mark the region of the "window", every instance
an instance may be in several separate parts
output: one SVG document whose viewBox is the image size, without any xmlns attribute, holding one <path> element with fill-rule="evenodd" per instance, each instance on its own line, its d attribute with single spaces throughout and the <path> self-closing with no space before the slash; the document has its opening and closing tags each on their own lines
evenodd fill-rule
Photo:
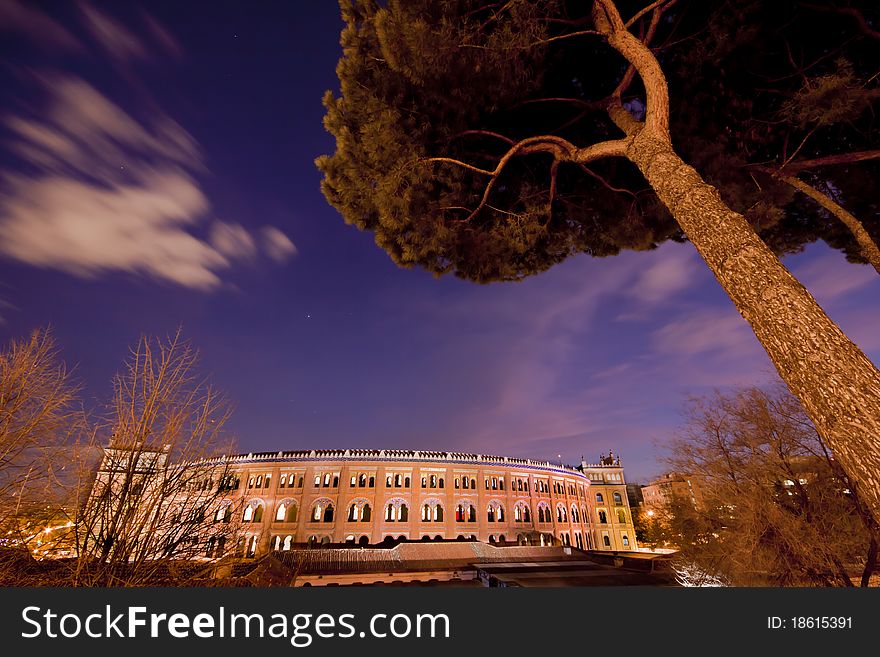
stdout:
<svg viewBox="0 0 880 657">
<path fill-rule="evenodd" d="M 438 481 L 438 487 L 442 489 L 445 487 L 444 477 L 440 477 Z"/>
<path fill-rule="evenodd" d="M 375 476 L 370 476 L 368 480 L 368 487 L 370 488 L 374 488 L 375 486 Z"/>
<path fill-rule="evenodd" d="M 284 521 L 286 514 L 286 505 L 282 502 L 278 507 L 276 512 L 275 521 Z"/>
<path fill-rule="evenodd" d="M 431 475 L 430 478 L 430 487 L 432 488 L 436 488 L 437 486 L 437 479 L 436 475 Z"/>
<path fill-rule="evenodd" d="M 349 509 L 347 520 L 349 522 L 353 522 L 358 520 L 358 508 L 356 504 L 352 504 Z"/>
<path fill-rule="evenodd" d="M 622 538 L 622 542 L 624 546 L 629 546 L 629 540 L 627 536 L 623 534 Z"/>
<path fill-rule="evenodd" d="M 411 481 L 409 476 L 406 476 L 404 480 L 404 487 L 408 489 L 411 487 Z"/>
<path fill-rule="evenodd" d="M 599 510 L 598 513 L 600 523 L 607 524 L 607 519 L 606 512 L 603 510 Z"/>
<path fill-rule="evenodd" d="M 369 522 L 371 519 L 371 508 L 369 504 L 365 504 L 361 511 L 361 522 Z"/>
<path fill-rule="evenodd" d="M 319 488 L 321 479 L 320 475 L 316 475 L 314 481 L 314 486 Z"/>
<path fill-rule="evenodd" d="M 357 483 L 357 477 L 356 475 L 352 475 L 350 479 L 350 487 L 355 487 Z"/>
<path fill-rule="evenodd" d="M 427 487 L 427 478 L 423 476 L 421 479 L 421 486 L 423 489 Z"/>
<path fill-rule="evenodd" d="M 367 475 L 362 473 L 358 478 L 358 486 L 361 487 L 366 487 L 367 485 Z"/>
<path fill-rule="evenodd" d="M 400 474 L 395 474 L 394 479 L 394 486 L 397 487 L 401 487 L 402 483 L 402 479 Z"/>
<path fill-rule="evenodd" d="M 265 477 L 264 484 L 264 488 L 268 488 L 270 487 L 271 475 L 266 475 Z"/>
<path fill-rule="evenodd" d="M 390 475 L 389 474 L 386 478 L 386 487 L 389 487 L 389 489 L 392 485 L 392 476 Z"/>
<path fill-rule="evenodd" d="M 332 504 L 328 504 L 326 508 L 324 509 L 323 520 L 324 523 L 332 522 L 334 517 L 334 509 Z"/>
<path fill-rule="evenodd" d="M 501 478 L 499 478 L 499 490 L 503 491 L 504 489 L 505 491 L 505 482 L 503 477 Z"/>
<path fill-rule="evenodd" d="M 323 486 L 325 487 L 329 487 L 332 479 L 332 477 L 330 473 L 326 473 L 324 476 L 323 481 Z"/>
<path fill-rule="evenodd" d="M 616 505 L 621 505 L 622 503 L 622 497 L 620 493 L 616 491 L 613 494 L 613 498 L 615 506 Z"/>
<path fill-rule="evenodd" d="M 621 525 L 626 523 L 626 518 L 625 513 L 623 509 L 617 509 L 617 515 L 618 521 Z"/>
<path fill-rule="evenodd" d="M 604 498 L 602 493 L 598 492 L 596 494 L 596 502 L 600 504 L 604 503 Z"/>
<path fill-rule="evenodd" d="M 604 535 L 603 536 L 603 543 L 605 547 L 610 547 L 610 540 L 609 536 L 606 534 Z"/>
<path fill-rule="evenodd" d="M 490 480 L 487 476 L 485 479 L 485 489 L 488 490 L 489 490 L 490 486 Z"/>
<path fill-rule="evenodd" d="M 279 481 L 279 488 L 285 488 L 286 486 L 287 476 L 286 474 L 282 474 Z"/>
<path fill-rule="evenodd" d="M 460 479 L 459 477 L 455 477 L 454 480 L 454 487 L 455 489 L 459 489 L 460 487 Z"/>
<path fill-rule="evenodd" d="M 248 489 L 250 489 L 254 487 L 254 483 L 255 479 L 252 475 L 248 480 Z"/>
</svg>

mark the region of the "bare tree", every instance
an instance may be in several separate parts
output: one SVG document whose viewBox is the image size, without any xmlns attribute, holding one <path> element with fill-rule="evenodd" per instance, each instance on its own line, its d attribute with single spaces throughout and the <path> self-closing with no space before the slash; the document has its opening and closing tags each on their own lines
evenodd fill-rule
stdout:
<svg viewBox="0 0 880 657">
<path fill-rule="evenodd" d="M 196 373 L 198 354 L 178 333 L 165 340 L 142 338 L 131 354 L 125 369 L 114 379 L 114 399 L 105 425 L 111 434 L 94 478 L 80 493 L 82 504 L 76 527 L 80 557 L 74 578 L 75 584 L 132 585 L 170 581 L 178 585 L 203 572 L 202 566 L 222 557 L 233 547 L 237 513 L 224 498 L 238 483 L 223 455 L 232 453 L 232 444 L 223 430 L 230 413 L 230 405 L 208 382 Z"/>
<path fill-rule="evenodd" d="M 668 539 L 678 544 L 686 561 L 739 585 L 803 585 L 852 586 L 854 578 L 867 587 L 877 565 L 878 528 L 858 489 L 826 447 L 797 400 L 781 388 L 770 392 L 751 387 L 735 394 L 692 400 L 685 430 L 672 442 L 668 464 L 675 469 L 699 480 L 703 498 L 700 509 L 672 500 L 666 510 L 665 530 Z"/>
<path fill-rule="evenodd" d="M 35 330 L 27 340 L 13 340 L 0 354 L 0 547 L 35 551 L 49 542 L 53 536 L 47 526 L 52 522 L 56 523 L 63 512 L 63 495 L 67 473 L 65 455 L 78 429 L 82 428 L 82 416 L 76 406 L 77 387 L 72 383 L 70 372 L 60 358 L 56 343 L 49 330 Z M 0 580 L 9 583 L 13 573 L 0 570 Z"/>
</svg>

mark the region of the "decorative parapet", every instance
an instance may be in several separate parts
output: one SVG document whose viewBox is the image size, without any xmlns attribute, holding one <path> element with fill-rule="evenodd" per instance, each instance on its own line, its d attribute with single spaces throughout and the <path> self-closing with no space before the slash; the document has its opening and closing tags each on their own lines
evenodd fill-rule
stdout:
<svg viewBox="0 0 880 657">
<path fill-rule="evenodd" d="M 267 461 L 317 461 L 326 460 L 339 461 L 362 460 L 424 461 L 438 461 L 450 463 L 485 464 L 547 469 L 567 474 L 583 475 L 580 468 L 621 468 L 616 466 L 583 464 L 577 468 L 545 461 L 474 453 L 422 450 L 378 449 L 341 449 L 337 450 L 306 450 L 251 453 L 225 456 L 209 459 L 204 459 L 198 462 L 216 464 L 257 463 Z"/>
</svg>

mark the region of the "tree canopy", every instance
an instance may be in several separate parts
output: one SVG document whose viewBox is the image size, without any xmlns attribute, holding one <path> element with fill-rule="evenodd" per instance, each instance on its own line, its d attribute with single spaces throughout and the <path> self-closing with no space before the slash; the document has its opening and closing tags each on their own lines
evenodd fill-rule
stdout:
<svg viewBox="0 0 880 657">
<path fill-rule="evenodd" d="M 515 280 L 543 270 L 577 252 L 606 257 L 626 249 L 649 250 L 665 240 L 686 238 L 633 165 L 619 158 L 588 163 L 558 162 L 542 147 L 522 146 L 495 178 L 489 178 L 511 146 L 531 137 L 557 137 L 581 147 L 614 138 L 621 132 L 607 104 L 617 91 L 628 114 L 643 119 L 643 81 L 627 72 L 627 62 L 595 35 L 590 2 L 511 2 L 411 0 L 385 3 L 343 0 L 343 56 L 338 65 L 341 95 L 325 94 L 326 128 L 336 137 L 336 153 L 318 159 L 324 194 L 350 224 L 374 232 L 377 243 L 399 264 L 480 281 Z M 850 232 L 824 210 L 754 165 L 782 165 L 808 136 L 796 159 L 865 150 L 877 145 L 871 103 L 877 94 L 877 43 L 851 14 L 823 11 L 801 2 L 682 2 L 666 2 L 662 12 L 640 11 L 662 3 L 618 2 L 620 12 L 648 44 L 662 65 L 671 92 L 671 137 L 684 158 L 720 189 L 726 204 L 744 214 L 776 253 L 791 253 L 820 238 L 856 261 L 864 261 Z M 863 162 L 821 172 L 823 183 L 877 235 L 880 224 L 877 204 L 864 198 L 876 164 Z M 865 6 L 856 15 L 873 19 L 874 10 Z"/>
</svg>

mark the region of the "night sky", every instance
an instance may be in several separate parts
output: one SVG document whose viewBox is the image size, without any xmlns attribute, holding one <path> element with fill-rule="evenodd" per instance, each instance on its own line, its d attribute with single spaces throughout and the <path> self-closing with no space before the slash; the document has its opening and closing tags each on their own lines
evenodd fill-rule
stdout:
<svg viewBox="0 0 880 657">
<path fill-rule="evenodd" d="M 775 375 L 761 348 L 690 244 L 667 244 L 657 250 L 598 260 L 579 256 L 525 282 L 483 286 L 396 267 L 369 235 L 346 225 L 322 197 L 314 159 L 335 147 L 322 125 L 321 94 L 338 86 L 335 75 L 341 22 L 335 2 L 271 2 L 29 3 L 0 0 L 0 336 L 4 342 L 49 325 L 84 388 L 85 406 L 96 407 L 109 399 L 112 379 L 141 333 L 167 335 L 179 325 L 202 354 L 202 367 L 236 405 L 231 425 L 242 452 L 321 448 L 400 448 L 466 451 L 575 462 L 611 450 L 620 454 L 629 479 L 643 481 L 660 472 L 659 448 L 680 424 L 684 399 L 730 385 L 770 383 Z M 880 280 L 870 267 L 846 263 L 842 255 L 818 243 L 784 262 L 875 364 L 880 361 Z"/>
</svg>

